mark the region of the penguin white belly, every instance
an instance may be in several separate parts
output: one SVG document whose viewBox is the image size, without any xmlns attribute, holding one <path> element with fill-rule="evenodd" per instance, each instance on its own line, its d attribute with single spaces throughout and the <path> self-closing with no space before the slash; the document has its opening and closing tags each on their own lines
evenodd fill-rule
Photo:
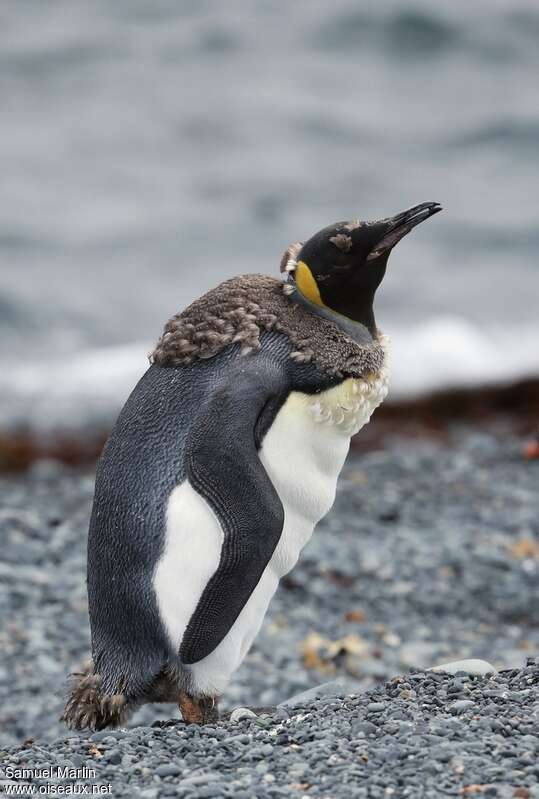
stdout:
<svg viewBox="0 0 539 799">
<path fill-rule="evenodd" d="M 278 493 L 284 509 L 284 526 L 278 545 L 257 586 L 229 632 L 212 653 L 189 667 L 196 690 L 210 695 L 220 693 L 241 663 L 259 630 L 280 578 L 294 566 L 301 550 L 311 536 L 315 525 L 331 509 L 335 496 L 337 479 L 345 460 L 351 437 L 368 421 L 373 411 L 387 395 L 387 373 L 384 369 L 379 377 L 360 380 L 349 379 L 334 388 L 316 395 L 292 392 L 280 410 L 264 439 L 259 456 Z M 186 481 L 172 492 L 168 505 L 166 546 L 154 576 L 154 585 L 161 614 L 174 646 L 179 648 L 184 631 L 207 582 L 218 566 L 223 538 L 221 526 L 205 500 Z"/>
</svg>

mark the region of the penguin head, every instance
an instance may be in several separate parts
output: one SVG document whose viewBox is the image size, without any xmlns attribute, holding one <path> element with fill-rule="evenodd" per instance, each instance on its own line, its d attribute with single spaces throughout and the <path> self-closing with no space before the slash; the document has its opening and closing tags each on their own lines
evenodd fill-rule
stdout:
<svg viewBox="0 0 539 799">
<path fill-rule="evenodd" d="M 336 223 L 319 231 L 306 242 L 293 245 L 286 251 L 281 264 L 281 271 L 287 272 L 287 292 L 292 295 L 297 292 L 301 300 L 334 316 L 337 322 L 340 316 L 363 325 L 373 337 L 376 333 L 373 306 L 375 293 L 384 276 L 390 252 L 397 243 L 414 227 L 442 209 L 438 203 L 426 202 L 415 206 L 392 217 L 370 222 L 356 220 Z"/>
</svg>

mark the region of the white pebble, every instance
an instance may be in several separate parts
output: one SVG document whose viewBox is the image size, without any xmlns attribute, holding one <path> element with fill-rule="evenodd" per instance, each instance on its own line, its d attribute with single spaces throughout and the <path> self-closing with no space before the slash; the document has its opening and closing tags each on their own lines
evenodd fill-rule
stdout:
<svg viewBox="0 0 539 799">
<path fill-rule="evenodd" d="M 455 674 L 458 672 L 465 672 L 471 675 L 485 676 L 490 673 L 496 673 L 496 668 L 486 661 L 477 659 L 466 659 L 464 660 L 454 661 L 432 667 L 429 671 L 444 672 L 450 674 Z"/>
</svg>

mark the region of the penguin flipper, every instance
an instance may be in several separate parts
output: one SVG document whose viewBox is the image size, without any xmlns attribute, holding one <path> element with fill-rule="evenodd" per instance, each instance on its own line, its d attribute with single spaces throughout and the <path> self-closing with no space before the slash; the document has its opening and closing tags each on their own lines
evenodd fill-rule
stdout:
<svg viewBox="0 0 539 799">
<path fill-rule="evenodd" d="M 261 425 L 268 427 L 268 414 L 273 418 L 289 392 L 285 370 L 277 363 L 266 360 L 260 353 L 255 356 L 240 359 L 238 367 L 213 392 L 193 428 L 186 444 L 186 470 L 191 485 L 208 503 L 220 521 L 224 534 L 219 566 L 207 584 L 185 631 L 180 648 L 180 661 L 186 664 L 196 663 L 211 653 L 228 633 L 257 585 L 279 541 L 284 524 L 284 510 L 278 495 L 258 456 L 257 445 Z"/>
</svg>

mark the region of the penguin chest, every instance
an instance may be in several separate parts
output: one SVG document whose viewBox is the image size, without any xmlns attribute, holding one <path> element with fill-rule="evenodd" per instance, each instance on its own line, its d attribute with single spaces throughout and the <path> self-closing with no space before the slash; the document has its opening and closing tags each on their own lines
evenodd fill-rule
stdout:
<svg viewBox="0 0 539 799">
<path fill-rule="evenodd" d="M 367 423 L 373 411 L 385 398 L 388 389 L 386 373 L 374 377 L 358 380 L 350 378 L 333 388 L 314 396 L 292 391 L 277 415 L 262 444 L 260 458 L 281 499 L 285 515 L 285 524 L 281 538 L 270 565 L 278 579 L 293 567 L 303 546 L 307 543 L 317 522 L 330 510 L 335 498 L 337 480 L 348 451 L 351 437 Z"/>
<path fill-rule="evenodd" d="M 350 437 L 362 427 L 387 393 L 387 380 L 384 376 L 360 381 L 350 379 L 327 391 L 314 396 L 292 391 L 276 416 L 259 449 L 259 457 L 280 498 L 284 511 L 284 525 L 279 542 L 255 589 L 228 633 L 214 650 L 202 660 L 185 668 L 189 673 L 193 690 L 209 695 L 220 693 L 245 656 L 261 626 L 270 601 L 277 588 L 279 579 L 294 566 L 316 523 L 329 511 L 335 497 L 337 479 L 349 448 Z M 223 540 L 221 524 L 203 497 L 186 480 L 170 494 L 167 510 L 166 546 L 154 573 L 154 587 L 161 615 L 174 649 L 179 649 L 183 635 L 205 586 L 218 568 Z"/>
</svg>

